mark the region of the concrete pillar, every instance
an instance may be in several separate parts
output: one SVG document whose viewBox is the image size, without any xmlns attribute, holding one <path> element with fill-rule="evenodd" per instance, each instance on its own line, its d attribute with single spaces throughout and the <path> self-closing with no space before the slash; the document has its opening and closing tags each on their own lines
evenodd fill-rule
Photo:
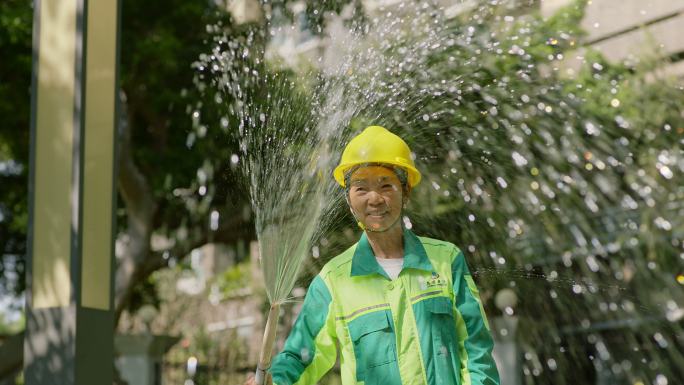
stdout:
<svg viewBox="0 0 684 385">
<path fill-rule="evenodd" d="M 27 324 L 24 345 L 24 371 L 26 385 L 111 384 L 113 367 L 113 244 L 115 196 L 115 172 L 114 168 L 119 16 L 119 0 L 70 0 L 52 1 L 34 0 L 32 104 L 29 192 L 30 196 L 26 307 Z"/>
</svg>

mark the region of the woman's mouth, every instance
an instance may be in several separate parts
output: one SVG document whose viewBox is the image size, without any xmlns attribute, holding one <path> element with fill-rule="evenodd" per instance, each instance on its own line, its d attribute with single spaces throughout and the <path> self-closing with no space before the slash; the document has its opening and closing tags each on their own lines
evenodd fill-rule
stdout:
<svg viewBox="0 0 684 385">
<path fill-rule="evenodd" d="M 385 216 L 386 214 L 386 212 L 381 212 L 383 213 L 369 213 L 368 216 L 370 217 L 377 218 L 381 218 Z"/>
</svg>

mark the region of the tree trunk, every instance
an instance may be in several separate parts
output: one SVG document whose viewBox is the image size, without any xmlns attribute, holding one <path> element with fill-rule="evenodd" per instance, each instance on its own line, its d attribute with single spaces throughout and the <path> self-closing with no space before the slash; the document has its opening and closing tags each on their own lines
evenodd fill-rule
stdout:
<svg viewBox="0 0 684 385">
<path fill-rule="evenodd" d="M 127 99 L 125 94 L 122 90 L 120 94 L 121 113 L 119 120 L 118 189 L 126 208 L 127 220 L 126 232 L 118 237 L 118 242 L 121 247 L 117 262 L 115 286 L 115 299 L 116 319 L 117 324 L 122 311 L 128 302 L 136 284 L 146 277 L 144 266 L 150 254 L 150 240 L 153 228 L 153 218 L 158 206 L 153 198 L 151 189 L 147 179 L 134 162 L 131 140 L 131 126 L 127 106 Z"/>
</svg>

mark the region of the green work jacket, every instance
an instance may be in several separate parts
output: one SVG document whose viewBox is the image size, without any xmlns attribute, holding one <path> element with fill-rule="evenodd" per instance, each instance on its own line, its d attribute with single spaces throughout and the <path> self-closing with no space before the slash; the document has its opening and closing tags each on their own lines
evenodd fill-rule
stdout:
<svg viewBox="0 0 684 385">
<path fill-rule="evenodd" d="M 410 384 L 499 385 L 499 376 L 492 355 L 493 342 L 482 303 L 462 252 L 451 243 L 417 236 L 409 230 L 404 230 L 404 264 L 397 279 L 391 280 L 376 260 L 365 233 L 356 244 L 326 264 L 310 285 L 301 310 L 282 351 L 274 359 L 270 370 L 275 385 L 314 384 L 335 364 L 339 346 L 342 384 L 389 385 Z"/>
</svg>

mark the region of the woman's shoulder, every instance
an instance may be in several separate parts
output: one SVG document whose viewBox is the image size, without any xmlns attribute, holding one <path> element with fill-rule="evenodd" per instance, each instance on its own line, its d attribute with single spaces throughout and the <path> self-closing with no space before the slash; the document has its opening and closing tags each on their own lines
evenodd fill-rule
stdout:
<svg viewBox="0 0 684 385">
<path fill-rule="evenodd" d="M 332 273 L 336 275 L 340 273 L 345 271 L 350 270 L 352 260 L 357 244 L 356 243 L 338 255 L 334 257 L 325 264 L 321 270 L 319 274 L 324 278 Z"/>
<path fill-rule="evenodd" d="M 417 236 L 420 240 L 424 247 L 437 248 L 442 248 L 444 249 L 460 251 L 460 249 L 453 243 L 448 241 L 427 237 L 421 236 Z"/>
</svg>

